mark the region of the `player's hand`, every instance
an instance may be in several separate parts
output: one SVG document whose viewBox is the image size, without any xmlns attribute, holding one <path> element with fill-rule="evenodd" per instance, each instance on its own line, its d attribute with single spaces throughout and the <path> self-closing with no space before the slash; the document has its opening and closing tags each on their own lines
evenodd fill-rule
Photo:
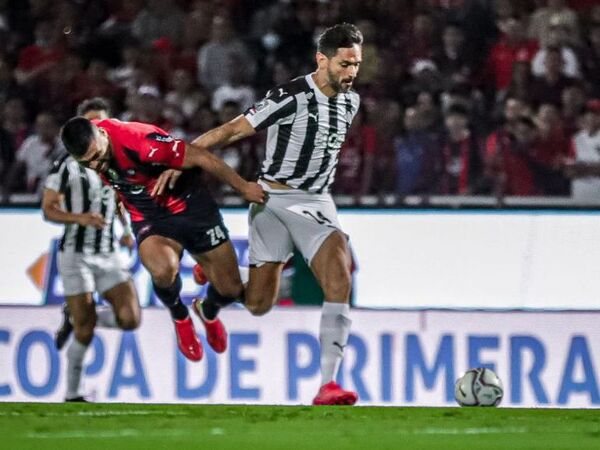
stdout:
<svg viewBox="0 0 600 450">
<path fill-rule="evenodd" d="M 107 225 L 105 219 L 101 214 L 97 213 L 82 213 L 78 222 L 80 225 L 87 226 L 92 226 L 98 229 L 103 229 Z"/>
<path fill-rule="evenodd" d="M 152 190 L 151 195 L 153 197 L 157 196 L 162 195 L 167 187 L 170 189 L 174 189 L 176 183 L 182 172 L 178 170 L 168 169 L 161 173 L 155 185 Z"/>
<path fill-rule="evenodd" d="M 134 235 L 128 234 L 126 235 L 121 236 L 120 241 L 120 245 L 129 249 L 129 250 L 130 255 L 133 249 L 135 245 L 135 240 L 133 236 Z"/>
<path fill-rule="evenodd" d="M 262 187 L 262 186 L 255 182 L 247 182 L 245 186 L 240 193 L 247 202 L 261 204 L 265 203 L 267 198 L 267 194 Z"/>
</svg>

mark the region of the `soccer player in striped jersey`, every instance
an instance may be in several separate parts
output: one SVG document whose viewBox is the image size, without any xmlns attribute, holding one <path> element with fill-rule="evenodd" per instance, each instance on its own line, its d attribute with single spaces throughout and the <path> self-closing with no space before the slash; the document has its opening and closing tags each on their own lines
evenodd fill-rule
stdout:
<svg viewBox="0 0 600 450">
<path fill-rule="evenodd" d="M 204 266 L 212 285 L 209 289 L 207 298 L 216 303 L 231 303 L 243 293 L 243 287 L 237 267 L 237 259 L 217 205 L 199 178 L 200 170 L 204 170 L 230 185 L 248 202 L 264 203 L 264 189 L 256 182 L 247 182 L 221 160 L 202 147 L 187 144 L 154 125 L 108 119 L 90 121 L 83 117 L 75 117 L 66 122 L 61 131 L 61 138 L 67 150 L 79 164 L 97 172 L 104 183 L 114 188 L 131 217 L 141 261 L 151 276 L 155 293 L 168 308 L 174 321 L 178 347 L 184 356 L 193 361 L 199 361 L 203 355 L 202 346 L 196 334 L 187 306 L 182 303 L 180 297 L 182 282 L 179 272 L 179 264 L 184 248 L 198 262 Z M 208 343 L 219 354 L 227 348 L 227 334 L 219 319 L 203 322 Z M 162 176 L 169 169 L 183 170 L 175 186 L 167 192 L 156 193 L 156 185 L 166 179 Z"/>
<path fill-rule="evenodd" d="M 63 323 L 56 336 L 57 347 L 61 349 L 72 330 L 74 337 L 67 350 L 67 390 L 65 398 L 67 402 L 86 401 L 81 391 L 82 364 L 86 351 L 93 337 L 95 325 L 127 330 L 136 329 L 140 322 L 140 310 L 136 291 L 130 276 L 119 257 L 113 228 L 115 217 L 119 216 L 125 225 L 125 231 L 119 243 L 130 248 L 135 244 L 124 215 L 120 214 L 115 192 L 108 186 L 103 185 L 102 181 L 96 173 L 79 165 L 75 159 L 66 154 L 55 163 L 45 183 L 42 204 L 44 219 L 66 225 L 61 241 L 58 256 L 58 267 L 63 283 L 67 304 L 64 310 Z M 84 101 L 79 107 L 80 114 L 91 119 L 108 118 L 108 105 L 101 98 Z M 110 303 L 110 307 L 95 307 L 93 292 L 98 292 Z"/>
<path fill-rule="evenodd" d="M 268 91 L 266 97 L 237 118 L 200 136 L 193 143 L 207 148 L 229 144 L 264 129 L 268 129 L 265 159 L 262 166 L 259 182 L 269 194 L 267 203 L 250 205 L 250 272 L 244 298 L 245 305 L 255 316 L 268 312 L 276 300 L 282 268 L 296 246 L 310 265 L 325 294 L 320 326 L 322 384 L 313 404 L 355 404 L 357 393 L 342 389 L 335 381 L 350 331 L 349 302 L 351 288 L 350 259 L 346 235 L 342 232 L 333 200 L 328 192 L 333 180 L 341 146 L 359 106 L 359 95 L 351 89 L 361 62 L 362 33 L 353 25 L 345 23 L 328 28 L 319 37 L 316 55 L 317 71 Z M 214 306 L 205 320 L 215 319 L 219 304 Z M 205 299 L 203 311 L 210 310 L 211 299 Z"/>
</svg>

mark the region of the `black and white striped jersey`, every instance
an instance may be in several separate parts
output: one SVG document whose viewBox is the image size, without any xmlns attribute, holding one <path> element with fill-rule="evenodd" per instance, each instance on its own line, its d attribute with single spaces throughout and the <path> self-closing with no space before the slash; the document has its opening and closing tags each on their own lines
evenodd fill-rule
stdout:
<svg viewBox="0 0 600 450">
<path fill-rule="evenodd" d="M 353 91 L 342 93 L 330 98 L 323 94 L 313 81 L 311 73 L 270 90 L 266 97 L 247 110 L 245 116 L 256 131 L 268 128 L 265 159 L 261 169 L 261 177 L 267 180 L 274 181 L 296 188 L 316 193 L 327 192 L 334 179 L 340 149 L 344 141 L 351 123 L 358 110 L 360 102 L 359 95 Z"/>
<path fill-rule="evenodd" d="M 108 186 L 104 185 L 99 176 L 92 170 L 85 168 L 69 155 L 65 155 L 55 162 L 50 173 L 46 179 L 45 188 L 58 192 L 63 194 L 63 206 L 66 211 L 73 213 L 99 213 L 104 216 L 107 226 L 100 230 L 90 226 L 84 226 L 77 224 L 66 224 L 64 233 L 60 243 L 60 250 L 66 252 L 75 252 L 89 254 L 111 252 L 117 249 L 113 228 L 117 205 L 114 191 Z"/>
</svg>

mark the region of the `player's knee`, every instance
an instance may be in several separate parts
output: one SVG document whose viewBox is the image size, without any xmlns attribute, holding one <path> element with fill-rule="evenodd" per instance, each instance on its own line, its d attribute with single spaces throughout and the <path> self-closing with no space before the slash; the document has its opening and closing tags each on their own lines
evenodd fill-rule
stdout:
<svg viewBox="0 0 600 450">
<path fill-rule="evenodd" d="M 76 340 L 85 345 L 90 344 L 93 338 L 94 332 L 94 326 L 88 326 L 78 327 L 74 326 L 73 334 Z"/>
<path fill-rule="evenodd" d="M 250 313 L 254 316 L 260 316 L 264 315 L 271 310 L 272 306 L 273 305 L 269 302 L 266 302 L 262 303 L 254 304 L 250 305 L 246 305 L 246 306 Z"/>
<path fill-rule="evenodd" d="M 132 311 L 128 311 L 127 313 L 119 315 L 117 319 L 119 326 L 122 330 L 133 330 L 139 327 L 140 323 L 140 314 L 136 314 L 136 313 Z"/>
<path fill-rule="evenodd" d="M 151 273 L 153 282 L 158 286 L 166 288 L 170 286 L 174 283 L 178 273 L 178 267 L 170 265 L 165 265 L 155 268 L 153 268 Z"/>
<path fill-rule="evenodd" d="M 326 298 L 339 300 L 348 298 L 351 292 L 352 282 L 350 272 L 346 270 L 341 270 L 333 276 L 327 278 L 326 282 L 324 283 L 323 290 Z"/>
</svg>

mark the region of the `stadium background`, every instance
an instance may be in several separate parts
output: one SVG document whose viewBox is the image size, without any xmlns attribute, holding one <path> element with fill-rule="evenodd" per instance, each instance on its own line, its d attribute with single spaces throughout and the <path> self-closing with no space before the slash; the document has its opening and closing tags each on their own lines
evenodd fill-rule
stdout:
<svg viewBox="0 0 600 450">
<path fill-rule="evenodd" d="M 71 116 L 78 101 L 97 94 L 110 98 L 116 117 L 157 123 L 179 137 L 192 138 L 220 122 L 236 115 L 273 85 L 313 69 L 314 38 L 323 27 L 342 20 L 356 22 L 365 34 L 364 61 L 356 88 L 362 96 L 364 114 L 341 153 L 336 193 L 342 223 L 351 236 L 356 260 L 353 333 L 342 375 L 347 386 L 358 390 L 365 404 L 402 405 L 451 405 L 454 378 L 469 367 L 482 364 L 497 370 L 505 384 L 507 406 L 597 407 L 600 403 L 598 380 L 598 231 L 598 195 L 577 196 L 560 162 L 573 154 L 573 139 L 586 124 L 585 103 L 600 96 L 600 7 L 592 1 L 315 1 L 28 1 L 0 1 L 0 129 L 2 190 L 0 280 L 0 400 L 61 401 L 63 393 L 65 360 L 52 347 L 52 334 L 59 318 L 57 306 L 43 306 L 60 298 L 60 285 L 52 268 L 53 244 L 61 229 L 43 222 L 38 207 L 40 182 L 60 148 L 55 139 L 61 121 Z M 292 267 L 285 306 L 259 320 L 238 309 L 226 312 L 232 333 L 232 349 L 223 359 L 210 354 L 198 367 L 179 359 L 165 312 L 151 307 L 144 310 L 144 323 L 138 332 L 124 335 L 99 331 L 86 371 L 89 388 L 98 401 L 233 403 L 307 403 L 318 382 L 315 354 L 318 310 L 291 303 L 318 303 L 318 293 L 306 295 L 305 267 Z M 247 232 L 239 198 L 209 179 L 242 256 Z M 262 144 L 260 137 L 217 152 L 247 178 L 255 175 Z M 541 75 L 530 74 L 546 48 L 559 49 L 565 73 L 551 84 L 542 61 Z M 130 258 L 144 305 L 154 304 L 146 277 L 132 254 Z M 188 272 L 184 287 L 189 297 L 196 291 Z M 516 155 L 511 164 L 498 163 L 505 151 Z M 159 337 L 173 346 L 157 346 Z M 567 5 L 549 10 L 546 3 Z"/>
</svg>

